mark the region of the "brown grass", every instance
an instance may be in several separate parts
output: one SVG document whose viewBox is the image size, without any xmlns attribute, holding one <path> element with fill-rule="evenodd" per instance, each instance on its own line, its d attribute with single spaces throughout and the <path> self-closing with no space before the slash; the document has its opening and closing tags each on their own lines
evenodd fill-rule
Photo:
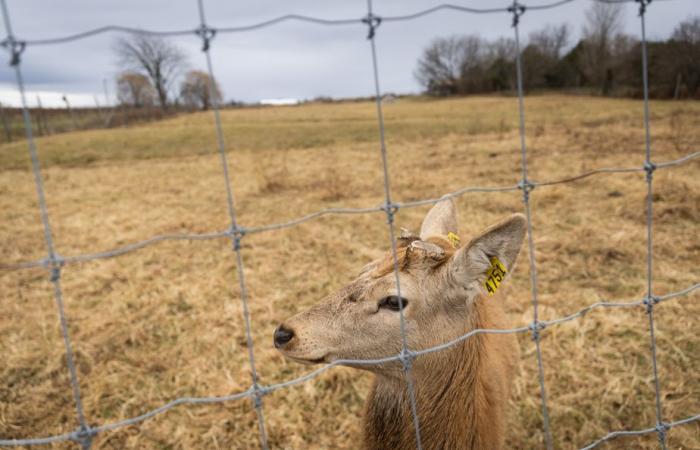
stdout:
<svg viewBox="0 0 700 450">
<path fill-rule="evenodd" d="M 212 241 L 164 243 L 114 259 L 67 266 L 63 274 L 63 287 L 87 418 L 93 425 L 135 416 L 180 396 L 222 395 L 246 390 L 250 383 L 234 258 L 226 239 Z M 228 225 L 224 189 L 210 114 L 198 114 L 123 130 L 89 131 L 39 139 L 49 208 L 59 254 L 70 255 L 106 249 L 164 232 L 224 230 Z M 383 200 L 381 169 L 372 103 L 358 103 L 226 111 L 223 117 L 241 224 L 252 225 L 281 221 L 328 206 L 375 206 Z M 556 318 L 601 299 L 639 299 L 645 292 L 644 174 L 599 175 L 573 184 L 539 188 L 531 194 L 542 319 Z M 647 428 L 655 423 L 647 317 L 642 309 L 593 311 L 580 320 L 545 330 L 542 346 L 555 447 L 573 449 L 614 430 Z M 285 361 L 272 346 L 271 332 L 279 322 L 348 282 L 360 267 L 388 249 L 385 217 L 378 214 L 325 217 L 288 230 L 245 236 L 243 246 L 258 372 L 265 385 L 305 374 L 309 368 Z M 516 100 L 486 97 L 439 101 L 401 100 L 386 107 L 393 196 L 399 201 L 437 196 L 466 185 L 513 185 L 519 180 Z M 77 428 L 52 291 L 45 270 L 0 271 L 0 438 L 43 436 Z M 644 160 L 641 102 L 544 95 L 527 99 L 531 179 L 553 179 L 604 166 L 640 166 Z M 275 392 L 264 399 L 266 423 L 272 448 L 357 448 L 362 406 L 370 377 L 359 371 L 337 367 L 300 386 Z M 95 449 L 258 448 L 257 425 L 249 400 L 208 406 L 180 407 L 141 424 L 96 437 Z M 655 174 L 654 289 L 659 295 L 698 283 L 700 202 L 699 161 Z M 660 379 L 666 420 L 676 420 L 700 412 L 700 304 L 696 294 L 658 306 L 656 317 Z M 39 259 L 46 254 L 24 144 L 0 145 L 0 258 L 5 262 Z M 522 358 L 511 404 L 509 448 L 541 448 L 542 424 L 533 342 L 525 335 L 519 337 Z M 700 141 L 700 103 L 652 102 L 653 159 L 666 161 L 697 149 Z M 463 240 L 523 206 L 519 192 L 496 194 L 468 194 L 459 200 Z M 513 325 L 532 320 L 526 253 L 506 288 Z M 700 449 L 700 425 L 692 424 L 669 431 L 669 448 Z M 397 224 L 416 230 L 428 207 L 399 211 Z M 654 448 L 656 436 L 617 439 L 610 448 Z M 51 448 L 77 448 L 66 442 Z"/>
</svg>

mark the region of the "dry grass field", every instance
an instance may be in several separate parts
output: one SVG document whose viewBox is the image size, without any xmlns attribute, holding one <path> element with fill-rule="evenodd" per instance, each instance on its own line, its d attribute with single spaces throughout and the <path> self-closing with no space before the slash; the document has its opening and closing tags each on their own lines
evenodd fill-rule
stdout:
<svg viewBox="0 0 700 450">
<path fill-rule="evenodd" d="M 178 397 L 223 395 L 244 391 L 251 386 L 234 255 L 228 240 L 164 242 L 117 258 L 65 266 L 63 273 L 64 294 L 86 413 L 90 424 L 104 424 L 140 414 Z M 69 133 L 37 140 L 57 250 L 63 256 L 106 250 L 161 233 L 220 231 L 228 227 L 224 187 L 210 112 L 130 128 Z M 368 102 L 224 111 L 223 120 L 241 225 L 273 224 L 330 206 L 377 206 L 382 202 L 383 188 L 374 105 Z M 631 300 L 643 297 L 646 286 L 645 174 L 601 174 L 575 183 L 538 188 L 531 194 L 542 320 L 560 317 L 599 300 Z M 577 448 L 613 430 L 648 428 L 656 422 L 647 318 L 643 308 L 594 310 L 581 319 L 544 330 L 542 345 L 555 448 Z M 504 186 L 518 183 L 520 166 L 516 100 L 505 96 L 445 100 L 403 99 L 385 106 L 393 197 L 398 201 L 435 197 L 468 185 Z M 306 374 L 311 369 L 284 360 L 272 346 L 272 330 L 281 321 L 349 281 L 364 264 L 389 249 L 384 215 L 326 216 L 291 229 L 244 236 L 243 247 L 258 373 L 264 385 Z M 77 426 L 51 284 L 45 269 L 0 270 L 0 438 L 21 438 L 69 432 Z M 640 167 L 644 160 L 642 102 L 567 96 L 533 96 L 526 99 L 529 160 L 532 180 L 551 180 L 601 167 Z M 348 368 L 334 368 L 307 383 L 265 396 L 264 413 L 272 449 L 356 448 L 370 375 Z M 656 172 L 654 180 L 654 291 L 659 294 L 680 290 L 700 281 L 700 158 L 685 165 Z M 249 400 L 204 406 L 178 407 L 141 424 L 96 436 L 93 449 L 222 449 L 259 447 L 256 418 Z M 696 293 L 658 305 L 655 316 L 664 419 L 676 420 L 700 413 L 700 296 Z M 4 264 L 44 258 L 45 248 L 25 143 L 0 145 L 0 259 Z M 521 360 L 510 410 L 508 448 L 542 448 L 542 424 L 534 345 L 528 335 L 519 335 Z M 700 149 L 700 102 L 652 102 L 653 159 L 664 162 Z M 520 192 L 467 194 L 458 199 L 463 239 L 523 207 Z M 513 326 L 530 323 L 532 311 L 526 249 L 504 290 Z M 700 449 L 700 426 L 698 422 L 669 431 L 669 449 Z M 616 439 L 605 448 L 655 448 L 656 436 Z M 416 230 L 428 206 L 399 211 L 396 224 Z M 50 448 L 77 448 L 76 443 L 60 443 Z"/>
</svg>

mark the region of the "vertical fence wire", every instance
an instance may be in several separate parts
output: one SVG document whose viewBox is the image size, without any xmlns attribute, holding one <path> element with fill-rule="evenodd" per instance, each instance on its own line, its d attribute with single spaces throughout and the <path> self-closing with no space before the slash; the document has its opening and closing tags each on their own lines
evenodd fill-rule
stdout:
<svg viewBox="0 0 700 450">
<path fill-rule="evenodd" d="M 533 238 L 531 209 L 529 199 L 530 191 L 535 187 L 528 181 L 527 153 L 525 123 L 522 58 L 520 47 L 519 26 L 520 18 L 525 12 L 526 8 L 515 0 L 509 10 L 513 16 L 513 24 L 515 40 L 518 105 L 522 176 L 521 187 L 523 194 L 523 202 L 526 215 L 531 284 L 531 291 L 533 310 L 532 337 L 535 343 L 542 408 L 545 445 L 548 450 L 552 450 L 553 444 L 550 426 L 544 375 L 544 369 L 540 341 L 540 331 L 543 325 L 538 321 L 537 273 Z"/>
<path fill-rule="evenodd" d="M 65 261 L 55 250 L 43 183 L 21 69 L 21 57 L 26 45 L 14 37 L 6 0 L 0 0 L 7 36 L 2 45 L 9 49 L 20 96 L 25 130 L 48 256 L 44 261 L 49 269 L 59 316 L 61 332 L 66 350 L 66 358 L 79 426 L 77 432 L 45 439 L 24 440 L 29 443 L 46 443 L 66 439 L 80 443 L 84 450 L 90 449 L 93 436 L 104 427 L 91 428 L 86 422 L 61 288 L 61 269 Z M 238 225 L 233 191 L 230 179 L 220 111 L 209 44 L 216 34 L 216 29 L 206 26 L 204 0 L 197 0 L 201 26 L 194 32 L 201 38 L 210 79 L 209 92 L 214 114 L 216 135 L 225 184 L 230 227 L 223 235 L 231 237 L 236 261 L 252 382 L 249 394 L 238 396 L 253 398 L 258 424 L 261 446 L 268 448 L 262 404 L 262 397 L 272 389 L 259 385 L 255 361 L 247 290 L 244 275 L 241 241 L 248 230 Z M 647 243 L 647 295 L 643 301 L 649 320 L 650 347 L 654 382 L 656 425 L 653 429 L 628 432 L 612 432 L 591 446 L 595 446 L 616 436 L 642 434 L 656 431 L 661 449 L 666 449 L 666 433 L 671 427 L 696 420 L 700 415 L 676 422 L 664 423 L 659 376 L 658 375 L 653 307 L 665 298 L 653 296 L 653 172 L 664 164 L 655 165 L 651 159 L 648 58 L 645 13 L 652 0 L 632 0 L 639 4 L 644 100 L 645 154 L 644 168 L 647 186 L 646 209 Z M 414 383 L 411 374 L 412 361 L 423 351 L 414 352 L 409 349 L 401 292 L 394 219 L 400 205 L 392 202 L 379 77 L 378 62 L 374 33 L 381 22 L 381 17 L 373 15 L 372 0 L 367 0 L 368 15 L 362 21 L 368 26 L 372 60 L 380 150 L 383 170 L 385 203 L 381 209 L 386 213 L 393 263 L 397 295 L 399 299 L 402 351 L 396 358 L 402 364 L 407 386 L 416 439 L 416 446 L 420 450 L 422 446 Z M 540 332 L 548 322 L 540 322 L 538 317 L 537 276 L 531 215 L 530 192 L 539 184 L 528 181 L 522 57 L 520 47 L 519 22 L 527 7 L 514 0 L 508 11 L 512 13 L 516 52 L 516 67 L 522 175 L 522 179 L 518 186 L 523 192 L 523 202 L 526 215 L 533 311 L 533 322 L 528 327 L 535 342 L 542 409 L 545 444 L 548 450 L 553 448 L 546 394 L 543 362 L 540 341 Z M 128 419 L 123 424 L 136 420 Z"/>
<path fill-rule="evenodd" d="M 386 214 L 390 240 L 397 295 L 399 300 L 400 332 L 401 330 L 402 344 L 401 361 L 407 386 L 416 441 L 417 450 L 422 450 L 420 423 L 417 409 L 415 389 L 411 373 L 411 366 L 414 356 L 409 349 L 407 339 L 403 300 L 401 293 L 399 269 L 396 239 L 394 225 L 394 217 L 398 207 L 392 203 L 391 198 L 390 182 L 386 147 L 384 122 L 376 47 L 375 40 L 375 32 L 382 19 L 373 15 L 372 0 L 367 0 L 367 17 L 363 21 L 368 25 L 368 38 L 370 42 L 376 106 L 379 135 L 380 150 L 382 163 L 385 198 L 384 210 Z"/>
<path fill-rule="evenodd" d="M 69 372 L 72 392 L 81 433 L 79 442 L 83 448 L 87 450 L 91 447 L 91 437 L 85 416 L 75 362 L 66 315 L 61 284 L 61 272 L 62 262 L 55 249 L 52 230 L 49 218 L 41 169 L 33 134 L 31 118 L 27 103 L 23 77 L 21 69 L 21 58 L 24 48 L 24 44 L 16 40 L 14 36 L 6 0 L 0 0 L 7 37 L 7 42 L 11 55 L 11 64 L 14 68 L 16 80 L 21 102 L 24 125 L 38 200 L 38 204 L 42 223 L 50 270 L 50 280 L 53 285 L 54 296 L 59 316 L 60 328 L 64 343 L 66 354 L 66 361 Z"/>
<path fill-rule="evenodd" d="M 216 79 L 214 75 L 212 60 L 210 53 L 210 44 L 216 33 L 214 29 L 209 28 L 206 24 L 203 0 L 197 0 L 200 23 L 200 27 L 196 32 L 202 40 L 203 45 L 202 50 L 205 55 L 209 78 L 209 93 L 215 120 L 215 125 L 218 147 L 223 173 L 227 196 L 227 204 L 231 227 L 230 231 L 236 259 L 236 264 L 239 283 L 246 338 L 247 348 L 254 394 L 253 403 L 257 418 L 260 442 L 263 449 L 268 450 L 268 444 L 262 405 L 262 398 L 263 392 L 259 386 L 254 353 L 254 347 L 251 330 L 251 323 L 248 302 L 248 293 L 246 288 L 241 247 L 241 241 L 246 229 L 239 227 L 236 215 L 235 202 L 229 174 L 227 158 L 218 97 L 216 93 Z"/>
<path fill-rule="evenodd" d="M 654 383 L 656 424 L 656 429 L 660 446 L 663 450 L 666 450 L 666 429 L 663 419 L 660 384 L 658 373 L 654 319 L 654 307 L 658 300 L 653 295 L 653 185 L 653 174 L 656 168 L 651 159 L 651 146 L 649 100 L 648 59 L 648 54 L 646 32 L 646 10 L 652 0 L 636 0 L 640 4 L 639 9 L 641 28 L 642 73 L 644 104 L 645 152 L 645 165 L 647 190 L 646 205 L 647 247 L 647 295 L 645 302 L 649 323 L 650 345 Z"/>
</svg>

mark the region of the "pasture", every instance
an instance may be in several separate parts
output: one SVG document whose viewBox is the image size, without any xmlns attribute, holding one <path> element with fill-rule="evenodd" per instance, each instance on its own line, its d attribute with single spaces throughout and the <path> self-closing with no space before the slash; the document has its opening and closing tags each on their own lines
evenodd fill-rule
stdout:
<svg viewBox="0 0 700 450">
<path fill-rule="evenodd" d="M 178 397 L 222 395 L 245 391 L 251 383 L 234 256 L 229 239 L 190 242 L 164 242 L 116 258 L 66 266 L 63 271 L 63 289 L 86 415 L 92 425 L 136 416 Z M 212 113 L 198 113 L 122 129 L 82 131 L 37 139 L 57 251 L 66 256 L 105 250 L 163 233 L 222 231 L 229 225 Z M 224 110 L 222 116 L 240 224 L 250 226 L 280 222 L 331 206 L 378 206 L 384 199 L 374 103 L 368 101 L 283 107 Z M 531 196 L 542 321 L 563 316 L 599 300 L 634 300 L 644 297 L 646 285 L 645 173 L 596 175 L 574 183 L 535 188 Z M 582 319 L 545 329 L 542 344 L 554 447 L 578 448 L 614 430 L 647 428 L 654 425 L 654 393 L 647 320 L 644 308 L 593 310 Z M 465 186 L 513 186 L 521 178 L 516 98 L 493 96 L 443 100 L 408 98 L 384 105 L 393 198 L 398 202 L 438 196 Z M 258 374 L 265 385 L 307 374 L 310 368 L 286 361 L 271 345 L 274 326 L 351 280 L 360 268 L 389 249 L 385 216 L 381 214 L 326 216 L 290 229 L 244 236 L 242 243 Z M 45 269 L 0 270 L 0 438 L 36 437 L 73 431 L 77 426 L 51 284 Z M 554 95 L 526 97 L 530 179 L 540 181 L 559 179 L 602 167 L 641 167 L 644 160 L 642 101 Z M 370 375 L 353 369 L 335 368 L 302 385 L 273 392 L 264 398 L 264 412 L 271 448 L 356 448 Z M 654 291 L 658 295 L 680 290 L 700 281 L 700 158 L 687 164 L 657 171 L 654 176 Z M 179 407 L 135 426 L 96 436 L 94 449 L 259 448 L 257 424 L 250 400 L 211 405 Z M 664 419 L 677 420 L 700 412 L 700 304 L 698 292 L 658 305 L 655 316 Z M 0 145 L 0 262 L 5 264 L 45 258 L 45 247 L 25 142 Z M 508 448 L 541 448 L 543 435 L 536 361 L 530 335 L 518 335 L 521 359 L 510 406 Z M 652 101 L 651 105 L 652 159 L 658 162 L 675 159 L 700 149 L 700 103 Z M 462 240 L 523 207 L 520 192 L 466 194 L 458 199 Z M 511 279 L 502 286 L 513 327 L 532 321 L 526 245 Z M 700 425 L 696 423 L 669 430 L 669 448 L 700 448 Z M 396 224 L 416 231 L 429 206 L 398 211 Z M 656 448 L 656 434 L 638 438 L 617 438 L 608 448 Z M 73 442 L 49 448 L 78 448 Z"/>
</svg>

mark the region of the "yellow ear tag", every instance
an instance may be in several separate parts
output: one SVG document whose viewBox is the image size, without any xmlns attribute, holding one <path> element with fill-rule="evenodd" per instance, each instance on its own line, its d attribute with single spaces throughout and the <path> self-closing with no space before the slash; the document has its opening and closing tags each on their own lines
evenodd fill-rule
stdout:
<svg viewBox="0 0 700 450">
<path fill-rule="evenodd" d="M 487 291 L 490 295 L 494 295 L 500 284 L 504 279 L 506 274 L 506 270 L 505 266 L 501 263 L 497 257 L 494 256 L 490 258 L 491 266 L 486 273 L 486 279 L 484 282 L 484 286 Z"/>
<path fill-rule="evenodd" d="M 461 242 L 461 240 L 458 235 L 452 232 L 448 232 L 447 237 L 447 238 L 450 242 L 454 248 L 458 248 Z"/>
</svg>

